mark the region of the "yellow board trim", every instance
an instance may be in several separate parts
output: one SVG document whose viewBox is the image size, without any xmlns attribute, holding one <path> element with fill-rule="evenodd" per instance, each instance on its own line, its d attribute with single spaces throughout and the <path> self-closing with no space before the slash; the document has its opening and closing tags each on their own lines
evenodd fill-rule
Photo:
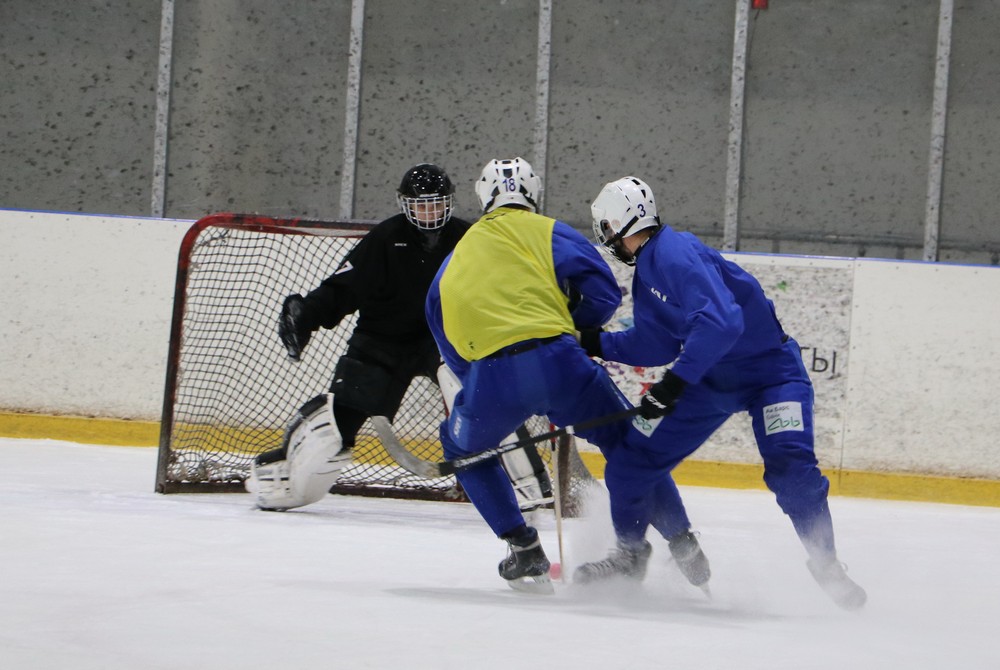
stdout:
<svg viewBox="0 0 1000 670">
<path fill-rule="evenodd" d="M 1000 507 L 1000 480 L 825 469 L 825 473 L 831 482 L 830 495 L 893 500 L 933 502 L 977 506 Z M 160 422 L 117 419 L 0 412 L 0 438 L 48 439 L 114 446 L 158 447 Z M 740 489 L 767 490 L 762 480 L 763 468 L 759 465 L 687 460 L 674 471 L 675 479 L 679 485 Z M 591 473 L 603 479 L 604 459 L 599 453 L 581 452 L 580 456 Z M 392 462 L 380 448 L 370 459 L 385 464 Z"/>
<path fill-rule="evenodd" d="M 160 422 L 88 417 L 78 417 L 0 412 L 0 438 L 48 439 L 100 445 L 149 448 L 159 446 Z M 228 451 L 226 444 L 251 442 L 265 444 L 278 444 L 284 431 L 253 428 L 244 429 L 229 427 L 207 429 L 203 427 L 181 425 L 174 430 L 181 433 L 205 431 L 200 441 L 207 451 Z M 373 436 L 359 436 L 355 450 L 363 456 L 359 462 L 375 465 L 392 465 L 396 462 Z M 436 453 L 438 458 L 442 458 L 440 446 L 427 440 L 409 440 L 406 446 L 418 453 L 429 454 Z"/>
<path fill-rule="evenodd" d="M 12 413 L 0 413 L 0 437 L 9 438 L 48 439 L 106 445 L 147 447 L 159 445 L 160 422 L 88 417 L 58 416 L 35 414 Z"/>
<path fill-rule="evenodd" d="M 823 471 L 830 480 L 830 495 L 908 501 L 932 502 L 978 506 L 1000 507 L 1000 480 L 893 473 L 882 473 L 848 470 L 832 470 L 828 468 Z M 759 465 L 690 460 L 685 460 L 674 470 L 674 478 L 679 485 L 716 487 L 721 488 L 767 490 L 763 480 L 763 467 Z M 599 453 L 581 452 L 581 457 L 589 470 L 599 478 L 603 478 L 604 460 Z"/>
</svg>

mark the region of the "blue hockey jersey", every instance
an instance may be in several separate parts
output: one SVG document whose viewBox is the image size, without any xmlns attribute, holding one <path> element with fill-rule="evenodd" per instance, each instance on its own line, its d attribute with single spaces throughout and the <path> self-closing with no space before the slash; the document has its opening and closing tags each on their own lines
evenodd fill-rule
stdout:
<svg viewBox="0 0 1000 670">
<path fill-rule="evenodd" d="M 698 383 L 718 364 L 757 356 L 767 351 L 780 349 L 786 338 L 774 312 L 774 307 L 755 278 L 689 233 L 677 232 L 665 224 L 641 250 L 637 257 L 633 281 L 634 327 L 621 332 L 601 333 L 601 345 L 606 359 L 642 366 L 661 366 L 676 360 L 672 371 L 688 383 Z"/>
</svg>

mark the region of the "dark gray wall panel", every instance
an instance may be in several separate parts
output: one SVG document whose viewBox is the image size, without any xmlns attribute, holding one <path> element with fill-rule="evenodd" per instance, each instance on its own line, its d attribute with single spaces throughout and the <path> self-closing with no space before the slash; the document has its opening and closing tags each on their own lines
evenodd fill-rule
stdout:
<svg viewBox="0 0 1000 670">
<path fill-rule="evenodd" d="M 715 0 L 693 3 L 652 3 L 639 0 L 581 0 L 570 3 L 553 3 L 553 53 L 547 205 L 548 212 L 590 229 L 590 203 L 606 182 L 631 174 L 649 182 L 657 198 L 659 212 L 666 221 L 709 230 L 722 224 L 734 14 L 731 0 Z"/>
<path fill-rule="evenodd" d="M 753 18 L 747 86 L 745 153 L 740 236 L 747 237 L 756 232 L 811 236 L 894 236 L 922 244 L 938 12 L 937 3 L 900 3 L 893 0 L 800 0 L 794 3 L 772 3 L 772 8 Z"/>
<path fill-rule="evenodd" d="M 340 217 L 342 191 L 352 195 L 353 218 L 378 219 L 395 212 L 394 190 L 407 166 L 433 160 L 448 169 L 458 186 L 458 213 L 472 219 L 479 213 L 472 184 L 489 158 L 522 155 L 545 176 L 545 211 L 588 229 L 590 201 L 606 181 L 632 172 L 653 184 L 663 217 L 721 247 L 725 200 L 735 0 L 659 3 L 638 0 L 576 0 L 552 3 L 546 165 L 535 154 L 539 0 L 470 3 L 463 0 L 366 0 L 355 179 L 345 192 L 342 182 L 352 0 L 302 0 L 291 5 L 263 0 L 176 0 L 165 214 L 188 219 L 221 210 L 329 218 Z M 751 13 L 738 248 L 748 251 L 921 259 L 923 255 L 939 2 L 796 0 Z M 150 215 L 161 0 L 111 0 L 63 3 L 0 1 L 0 161 L 0 207 Z M 938 256 L 945 261 L 1000 264 L 996 176 L 1000 169 L 1000 3 L 955 0 Z"/>
<path fill-rule="evenodd" d="M 148 213 L 151 183 L 155 104 L 155 80 L 161 3 L 120 0 L 112 2 L 43 2 L 23 0 L 0 1 L 0 163 L 0 207 L 122 214 Z"/>
<path fill-rule="evenodd" d="M 966 252 L 942 251 L 940 260 L 963 260 L 996 263 L 1000 249 L 1000 98 L 1000 3 L 977 0 L 955 3 L 947 127 L 941 218 L 941 241 L 943 246 L 954 244 L 964 248 Z"/>
<path fill-rule="evenodd" d="M 173 75 L 166 198 L 167 216 L 192 219 L 214 211 L 258 212 L 262 214 L 337 217 L 343 147 L 348 42 L 350 29 L 350 3 L 313 0 L 295 3 L 293 12 L 288 4 L 259 0 L 177 0 L 175 14 Z"/>
<path fill-rule="evenodd" d="M 477 218 L 479 206 L 472 185 L 489 159 L 521 156 L 530 161 L 534 115 L 538 9 L 538 0 L 517 0 L 471 4 L 464 0 L 411 0 L 407 2 L 367 0 L 357 171 L 354 214 L 359 218 L 382 218 L 396 211 L 395 190 L 405 169 L 420 161 L 436 162 L 446 169 L 456 184 L 456 213 L 462 216 Z"/>
</svg>

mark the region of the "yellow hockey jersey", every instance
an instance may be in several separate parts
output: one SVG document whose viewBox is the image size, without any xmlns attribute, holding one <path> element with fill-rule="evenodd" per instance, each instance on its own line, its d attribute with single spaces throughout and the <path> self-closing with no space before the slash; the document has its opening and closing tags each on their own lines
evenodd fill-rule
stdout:
<svg viewBox="0 0 1000 670">
<path fill-rule="evenodd" d="M 479 360 L 509 345 L 529 339 L 549 337 L 573 332 L 574 326 L 567 305 L 567 298 L 558 287 L 552 251 L 553 219 L 524 210 L 502 207 L 484 216 L 469 230 L 458 244 L 440 279 L 441 310 L 445 335 L 461 357 L 468 361 Z"/>
</svg>

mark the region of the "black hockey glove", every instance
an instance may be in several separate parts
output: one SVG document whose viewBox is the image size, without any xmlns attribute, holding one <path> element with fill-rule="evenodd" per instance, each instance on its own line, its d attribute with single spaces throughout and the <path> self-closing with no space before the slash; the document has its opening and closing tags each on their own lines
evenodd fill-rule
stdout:
<svg viewBox="0 0 1000 670">
<path fill-rule="evenodd" d="M 590 357 L 598 357 L 603 358 L 603 354 L 600 339 L 600 333 L 603 331 L 599 328 L 588 328 L 580 331 L 579 339 L 581 346 Z"/>
<path fill-rule="evenodd" d="M 640 406 L 640 414 L 647 419 L 660 418 L 669 415 L 674 409 L 687 383 L 668 369 L 661 381 L 656 383 L 642 396 Z"/>
<path fill-rule="evenodd" d="M 569 312 L 573 313 L 582 301 L 583 297 L 580 291 L 567 279 L 560 284 L 560 289 L 566 296 L 568 300 L 567 307 Z"/>
<path fill-rule="evenodd" d="M 564 292 L 567 296 L 569 300 L 567 306 L 568 309 L 571 313 L 581 304 L 583 297 L 580 291 L 570 284 L 566 283 L 564 286 Z"/>
<path fill-rule="evenodd" d="M 311 338 L 312 330 L 306 322 L 305 313 L 305 300 L 300 294 L 293 294 L 286 297 L 284 301 L 278 323 L 278 336 L 286 348 L 289 358 L 295 361 L 300 361 L 301 354 Z"/>
</svg>

